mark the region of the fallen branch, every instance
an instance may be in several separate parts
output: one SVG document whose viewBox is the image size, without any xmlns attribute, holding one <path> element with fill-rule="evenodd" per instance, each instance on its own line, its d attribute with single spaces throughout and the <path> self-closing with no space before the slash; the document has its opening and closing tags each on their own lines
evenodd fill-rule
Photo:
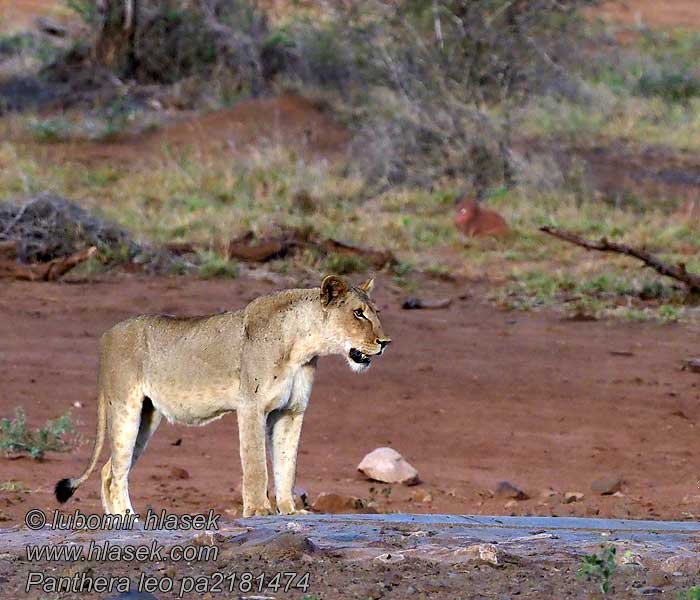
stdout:
<svg viewBox="0 0 700 600">
<path fill-rule="evenodd" d="M 76 266 L 92 257 L 97 253 L 97 247 L 91 247 L 66 257 L 57 258 L 45 263 L 24 264 L 9 260 L 0 260 L 0 278 L 6 278 L 31 281 L 56 281 Z"/>
<path fill-rule="evenodd" d="M 396 264 L 396 257 L 389 250 L 379 250 L 357 246 L 331 238 L 321 239 L 315 239 L 311 232 L 294 229 L 284 229 L 280 235 L 256 239 L 252 232 L 248 232 L 243 236 L 233 239 L 229 243 L 227 251 L 228 258 L 252 262 L 265 262 L 269 260 L 285 257 L 293 252 L 308 248 L 314 248 L 324 255 L 335 254 L 341 254 L 347 256 L 357 256 L 366 260 L 373 268 L 378 269 Z"/>
<path fill-rule="evenodd" d="M 387 250 L 379 250 L 357 246 L 344 242 L 330 238 L 317 242 L 326 254 L 334 253 L 349 256 L 357 256 L 365 259 L 374 269 L 380 269 L 388 265 L 391 266 L 396 264 L 397 260 L 391 251 Z"/>
<path fill-rule="evenodd" d="M 645 251 L 622 244 L 608 241 L 605 237 L 598 241 L 587 240 L 575 234 L 552 227 L 546 226 L 540 228 L 540 231 L 587 249 L 621 254 L 633 257 L 639 260 L 662 275 L 672 278 L 685 284 L 691 293 L 700 293 L 700 276 L 688 272 L 684 263 L 679 263 L 675 265 L 663 262 L 657 257 Z"/>
</svg>

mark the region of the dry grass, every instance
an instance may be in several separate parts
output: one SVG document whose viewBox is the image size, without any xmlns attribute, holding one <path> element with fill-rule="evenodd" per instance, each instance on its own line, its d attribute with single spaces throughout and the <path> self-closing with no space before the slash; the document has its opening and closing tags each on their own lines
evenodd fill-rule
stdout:
<svg viewBox="0 0 700 600">
<path fill-rule="evenodd" d="M 589 253 L 538 233 L 538 226 L 551 223 L 591 237 L 605 236 L 659 252 L 669 260 L 686 260 L 690 269 L 700 270 L 695 250 L 700 244 L 700 233 L 693 223 L 677 219 L 668 208 L 647 208 L 643 211 L 612 207 L 593 196 L 582 200 L 580 192 L 561 188 L 547 193 L 523 186 L 490 198 L 489 204 L 501 212 L 512 226 L 513 232 L 506 240 L 462 239 L 453 224 L 454 192 L 392 191 L 367 199 L 362 180 L 344 176 L 341 165 L 309 160 L 281 147 L 259 148 L 234 161 L 229 157 L 164 156 L 154 167 L 123 169 L 107 165 L 88 167 L 69 163 L 45 165 L 15 145 L 4 143 L 0 149 L 0 199 L 16 199 L 39 190 L 53 189 L 127 228 L 139 240 L 149 242 L 198 241 L 216 249 L 233 236 L 251 230 L 261 235 L 281 226 L 312 228 L 322 235 L 394 251 L 403 263 L 397 271 L 424 270 L 487 279 L 505 286 L 505 294 L 496 298 L 506 306 L 528 308 L 559 303 L 574 281 L 577 292 L 607 301 L 607 308 L 615 308 L 618 298 L 659 282 L 665 290 L 661 296 L 674 303 L 679 299 L 670 282 L 640 269 L 635 261 L 622 257 Z M 207 276 L 236 273 L 212 257 L 210 268 L 204 268 Z M 313 256 L 304 256 L 305 267 L 323 269 L 329 266 Z M 299 191 L 307 191 L 312 210 L 294 201 Z M 513 303 L 507 300 L 510 293 L 516 294 Z"/>
</svg>

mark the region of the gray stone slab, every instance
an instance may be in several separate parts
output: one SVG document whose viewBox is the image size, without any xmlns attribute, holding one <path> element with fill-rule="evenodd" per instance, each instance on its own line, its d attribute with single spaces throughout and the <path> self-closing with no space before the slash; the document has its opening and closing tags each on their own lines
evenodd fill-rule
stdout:
<svg viewBox="0 0 700 600">
<path fill-rule="evenodd" d="M 0 547 L 4 553 L 20 555 L 27 544 L 88 544 L 92 541 L 108 541 L 118 544 L 144 543 L 155 539 L 167 546 L 196 539 L 198 543 L 216 544 L 239 552 L 247 548 L 273 545 L 291 536 L 308 541 L 321 552 L 329 553 L 341 560 L 353 561 L 362 560 L 399 561 L 409 557 L 431 561 L 450 562 L 483 561 L 494 565 L 516 559 L 529 558 L 547 561 L 573 558 L 593 552 L 603 543 L 617 546 L 618 561 L 625 564 L 659 567 L 668 572 L 687 572 L 700 569 L 700 523 L 576 518 L 473 516 L 465 515 L 432 515 L 384 514 L 380 515 L 309 515 L 290 517 L 269 517 L 222 522 L 217 532 L 169 531 L 54 531 L 49 529 L 30 531 L 23 526 L 0 530 Z"/>
</svg>

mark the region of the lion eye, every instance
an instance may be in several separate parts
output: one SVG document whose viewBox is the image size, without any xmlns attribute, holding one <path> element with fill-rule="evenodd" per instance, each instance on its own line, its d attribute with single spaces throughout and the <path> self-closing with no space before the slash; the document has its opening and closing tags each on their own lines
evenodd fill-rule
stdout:
<svg viewBox="0 0 700 600">
<path fill-rule="evenodd" d="M 363 319 L 366 318 L 364 314 L 362 309 L 356 309 L 352 312 L 354 312 L 354 316 L 359 319 Z"/>
</svg>

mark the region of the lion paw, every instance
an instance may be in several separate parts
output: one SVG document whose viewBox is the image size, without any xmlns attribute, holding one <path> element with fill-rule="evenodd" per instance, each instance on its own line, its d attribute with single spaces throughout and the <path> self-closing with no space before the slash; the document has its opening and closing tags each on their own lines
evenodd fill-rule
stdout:
<svg viewBox="0 0 700 600">
<path fill-rule="evenodd" d="M 268 516 L 272 514 L 271 508 L 265 507 L 258 508 L 245 508 L 243 512 L 243 518 L 262 516 Z"/>
<path fill-rule="evenodd" d="M 288 516 L 301 515 L 307 515 L 311 512 L 305 509 L 292 509 L 291 510 L 283 511 L 281 510 L 278 512 L 282 515 Z"/>
</svg>

